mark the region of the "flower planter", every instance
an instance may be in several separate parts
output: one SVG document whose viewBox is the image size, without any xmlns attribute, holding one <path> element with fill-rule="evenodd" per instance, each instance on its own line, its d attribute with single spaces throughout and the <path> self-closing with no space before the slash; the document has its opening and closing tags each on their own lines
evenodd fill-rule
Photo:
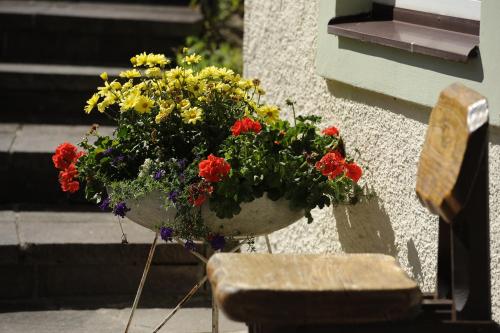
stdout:
<svg viewBox="0 0 500 333">
<path fill-rule="evenodd" d="M 265 92 L 257 79 L 246 79 L 226 68 L 196 65 L 203 59 L 184 50 L 184 56 L 175 67 L 169 66 L 170 60 L 161 54 L 142 53 L 131 58 L 132 68 L 121 72 L 118 79 L 110 79 L 106 73 L 101 73 L 103 83 L 91 97 L 84 109 L 88 113 L 95 109 L 108 113 L 116 122 L 116 128 L 112 135 L 102 135 L 96 126 L 92 127 L 80 144 L 82 151 L 68 142 L 58 146 L 52 159 L 59 173 L 58 179 L 63 191 L 73 193 L 79 190 L 82 181 L 88 199 L 102 198 L 99 205 L 103 210 L 111 208 L 115 215 L 123 217 L 129 207 L 128 218 L 154 231 L 163 226 L 165 232 L 187 240 L 213 240 L 213 236 L 248 237 L 266 234 L 287 226 L 304 216 L 312 223 L 312 208 L 357 203 L 365 190 L 357 183 L 363 171 L 347 153 L 339 131 L 334 125 L 319 132 L 320 116 L 296 116 L 293 100 L 286 101 L 293 114 L 293 123 L 280 118 L 279 106 L 259 102 Z M 265 195 L 251 202 L 242 202 L 242 198 L 251 198 L 273 190 L 294 202 L 293 210 L 285 199 L 272 201 Z M 207 199 L 225 216 L 234 216 L 229 219 L 220 219 L 208 208 Z M 114 195 L 103 190 L 106 184 L 113 184 Z M 169 199 L 175 202 L 175 208 L 168 208 L 166 189 Z M 133 193 L 151 193 L 132 200 Z M 192 213 L 201 208 L 201 217 Z"/>
<path fill-rule="evenodd" d="M 212 233 L 227 236 L 241 238 L 268 234 L 283 228 L 295 222 L 304 216 L 304 210 L 292 210 L 289 206 L 288 200 L 282 199 L 275 201 L 271 200 L 265 195 L 250 202 L 241 204 L 241 212 L 232 218 L 222 219 L 218 218 L 214 212 L 210 210 L 207 203 L 201 207 L 203 220 L 205 224 Z M 154 231 L 157 231 L 159 226 L 169 220 L 175 219 L 176 211 L 175 207 L 164 208 L 165 196 L 157 192 L 153 192 L 140 198 L 127 200 L 126 205 L 131 210 L 127 213 L 127 217 L 134 222 Z"/>
</svg>

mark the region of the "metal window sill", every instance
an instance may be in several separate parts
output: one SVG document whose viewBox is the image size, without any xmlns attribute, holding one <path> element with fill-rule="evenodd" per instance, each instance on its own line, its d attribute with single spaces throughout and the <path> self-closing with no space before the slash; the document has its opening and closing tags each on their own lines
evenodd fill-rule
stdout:
<svg viewBox="0 0 500 333">
<path fill-rule="evenodd" d="M 410 52 L 432 56 L 452 61 L 465 62 L 476 55 L 479 45 L 479 21 L 470 20 L 409 10 L 383 5 L 375 4 L 371 13 L 347 17 L 339 17 L 331 20 L 328 26 L 328 33 L 335 35 L 405 50 Z"/>
</svg>

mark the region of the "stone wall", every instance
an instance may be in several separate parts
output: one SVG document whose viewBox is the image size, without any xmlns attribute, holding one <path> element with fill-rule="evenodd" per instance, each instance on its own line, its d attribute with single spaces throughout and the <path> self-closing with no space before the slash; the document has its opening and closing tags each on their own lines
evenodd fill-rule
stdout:
<svg viewBox="0 0 500 333">
<path fill-rule="evenodd" d="M 437 218 L 429 214 L 419 203 L 415 194 L 416 170 L 430 112 L 427 108 L 324 79 L 316 74 L 314 65 L 318 27 L 318 0 L 247 0 L 245 4 L 245 29 L 244 52 L 245 76 L 260 78 L 267 93 L 264 100 L 282 106 L 286 117 L 291 116 L 283 102 L 289 97 L 295 100 L 300 114 L 318 114 L 323 116 L 324 126 L 335 125 L 340 129 L 350 152 L 356 147 L 361 151 L 361 162 L 365 167 L 365 180 L 377 194 L 377 199 L 354 207 L 317 210 L 312 213 L 316 221 L 309 225 L 304 220 L 271 235 L 272 246 L 275 252 L 328 253 L 380 252 L 396 256 L 407 272 L 419 282 L 423 290 L 430 291 L 434 289 L 437 248 Z M 491 265 L 494 318 L 500 322 L 500 130 L 492 127 L 490 143 L 490 185 Z M 264 250 L 265 242 L 261 241 L 257 243 L 258 250 Z"/>
</svg>

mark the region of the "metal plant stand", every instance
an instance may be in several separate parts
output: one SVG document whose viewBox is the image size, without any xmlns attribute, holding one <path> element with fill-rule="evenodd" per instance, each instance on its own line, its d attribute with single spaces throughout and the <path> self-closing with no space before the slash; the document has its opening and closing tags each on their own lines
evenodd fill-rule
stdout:
<svg viewBox="0 0 500 333">
<path fill-rule="evenodd" d="M 154 255 L 158 238 L 158 233 L 156 233 L 148 255 L 148 256 L 138 289 L 136 293 L 127 325 L 124 332 L 127 333 L 129 332 L 135 311 L 137 308 L 142 292 Z M 162 321 L 161 323 L 156 326 L 152 332 L 155 333 L 160 331 L 163 327 L 178 311 L 202 286 L 207 280 L 207 274 L 201 280 L 196 283 L 193 287 L 176 306 Z M 212 333 L 219 333 L 219 311 L 213 296 L 212 294 Z M 198 252 L 193 250 L 188 251 L 206 265 L 208 258 Z M 244 241 L 242 241 L 228 252 L 233 253 L 239 250 L 244 245 Z M 268 235 L 264 235 L 268 252 L 272 253 L 271 245 L 269 240 Z M 184 245 L 184 244 L 179 238 L 174 238 L 175 242 Z"/>
</svg>

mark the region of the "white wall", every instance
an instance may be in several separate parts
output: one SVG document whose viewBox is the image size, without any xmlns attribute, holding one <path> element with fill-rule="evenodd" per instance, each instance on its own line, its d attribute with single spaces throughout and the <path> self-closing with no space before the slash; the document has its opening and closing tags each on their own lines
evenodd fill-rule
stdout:
<svg viewBox="0 0 500 333">
<path fill-rule="evenodd" d="M 318 114 L 323 116 L 324 126 L 335 125 L 339 127 L 350 151 L 356 146 L 362 153 L 362 164 L 367 166 L 365 178 L 377 193 L 379 199 L 356 207 L 317 210 L 312 213 L 316 220 L 310 226 L 303 221 L 270 236 L 275 252 L 301 252 L 330 253 L 353 252 L 380 252 L 394 255 L 411 276 L 416 279 L 425 291 L 433 290 L 435 279 L 437 235 L 437 217 L 430 215 L 419 203 L 414 192 L 417 164 L 428 121 L 429 110 L 413 104 L 398 101 L 393 98 L 368 92 L 323 79 L 315 73 L 314 63 L 317 37 L 318 1 L 308 0 L 246 0 L 245 5 L 245 36 L 244 47 L 245 75 L 260 78 L 263 86 L 267 90 L 266 101 L 283 105 L 287 97 L 296 100 L 300 114 Z M 500 320 L 500 130 L 496 128 L 491 136 L 490 151 L 490 199 L 491 239 L 494 313 L 496 320 Z M 265 250 L 264 241 L 257 244 L 259 250 Z"/>
</svg>

